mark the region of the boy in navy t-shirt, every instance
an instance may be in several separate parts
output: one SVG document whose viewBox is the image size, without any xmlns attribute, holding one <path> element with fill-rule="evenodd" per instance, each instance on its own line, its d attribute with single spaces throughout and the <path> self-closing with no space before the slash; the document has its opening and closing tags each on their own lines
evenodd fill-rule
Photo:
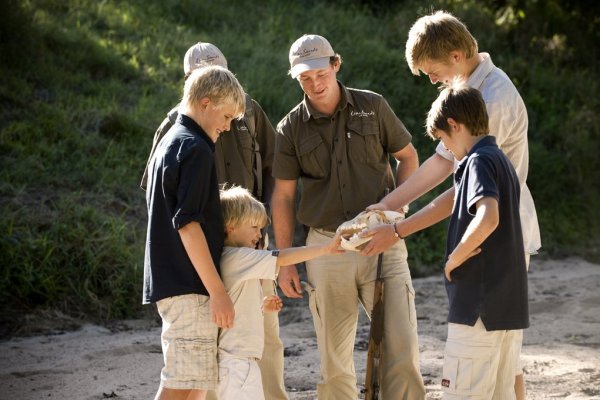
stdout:
<svg viewBox="0 0 600 400">
<path fill-rule="evenodd" d="M 448 232 L 445 268 L 445 282 L 449 303 L 448 330 L 442 378 L 443 397 L 453 399 L 479 395 L 483 398 L 514 399 L 514 367 L 518 359 L 518 352 L 514 347 L 512 337 L 516 331 L 529 327 L 526 270 L 519 210 L 520 185 L 515 171 L 506 155 L 498 148 L 494 137 L 488 135 L 488 116 L 480 91 L 458 82 L 443 90 L 432 106 L 427 119 L 427 134 L 432 138 L 441 140 L 444 146 L 453 153 L 459 164 L 454 174 L 455 195 Z"/>
<path fill-rule="evenodd" d="M 224 228 L 219 198 L 219 191 L 214 164 L 214 144 L 221 133 L 229 130 L 232 119 L 242 116 L 244 112 L 244 91 L 234 75 L 222 67 L 211 66 L 194 71 L 186 81 L 177 121 L 160 142 L 149 163 L 149 175 L 146 196 L 148 211 L 148 224 L 144 268 L 143 303 L 156 303 L 163 325 L 161 340 L 165 365 L 161 372 L 161 383 L 155 398 L 161 400 L 197 397 L 202 399 L 207 391 L 216 389 L 218 375 L 217 358 L 217 343 L 218 327 L 231 328 L 234 316 L 234 307 L 219 276 L 219 263 L 224 241 Z"/>
</svg>

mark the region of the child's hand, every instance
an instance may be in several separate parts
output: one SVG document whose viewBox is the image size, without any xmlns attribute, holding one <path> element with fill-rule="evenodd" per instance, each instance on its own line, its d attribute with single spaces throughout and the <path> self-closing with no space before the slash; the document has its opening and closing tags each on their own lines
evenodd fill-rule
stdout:
<svg viewBox="0 0 600 400">
<path fill-rule="evenodd" d="M 263 312 L 278 312 L 282 309 L 283 303 L 280 297 L 276 295 L 272 295 L 270 296 L 265 296 L 263 299 Z"/>
<path fill-rule="evenodd" d="M 229 329 L 233 327 L 233 322 L 235 314 L 234 306 L 230 298 L 225 291 L 220 294 L 210 296 L 210 305 L 212 317 L 212 322 L 216 324 L 219 328 Z"/>
<path fill-rule="evenodd" d="M 449 255 L 448 259 L 445 265 L 444 272 L 446 279 L 450 282 L 452 281 L 451 276 L 451 272 L 458 267 L 464 263 L 465 261 L 481 252 L 481 248 L 477 248 L 460 260 L 457 260 L 453 257 L 453 253 Z"/>
<path fill-rule="evenodd" d="M 384 203 L 379 202 L 366 207 L 365 211 L 383 210 L 388 210 L 388 207 L 383 204 Z"/>
<path fill-rule="evenodd" d="M 345 250 L 341 249 L 340 250 L 341 243 L 341 239 L 342 235 L 339 231 L 330 242 L 324 247 L 325 253 L 326 254 L 332 254 L 336 255 L 345 253 Z"/>
</svg>

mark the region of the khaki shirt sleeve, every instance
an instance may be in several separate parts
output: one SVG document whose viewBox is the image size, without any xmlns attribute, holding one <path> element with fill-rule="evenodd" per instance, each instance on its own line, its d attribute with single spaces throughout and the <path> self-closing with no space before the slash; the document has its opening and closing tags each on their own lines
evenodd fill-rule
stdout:
<svg viewBox="0 0 600 400">
<path fill-rule="evenodd" d="M 292 128 L 288 117 L 285 117 L 278 125 L 276 130 L 275 151 L 273 163 L 273 177 L 277 179 L 291 180 L 295 180 L 299 178 L 301 173 L 301 169 L 298 160 L 297 153 L 292 136 Z"/>
<path fill-rule="evenodd" d="M 411 143 L 412 137 L 400 119 L 396 115 L 389 105 L 385 98 L 381 97 L 381 101 L 378 105 L 378 111 L 380 130 L 380 135 L 383 147 L 387 153 L 396 153 Z"/>
</svg>

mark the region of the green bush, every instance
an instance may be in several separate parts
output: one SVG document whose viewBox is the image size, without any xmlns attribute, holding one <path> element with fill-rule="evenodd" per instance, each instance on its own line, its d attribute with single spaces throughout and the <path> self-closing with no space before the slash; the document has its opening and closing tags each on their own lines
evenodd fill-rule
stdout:
<svg viewBox="0 0 600 400">
<path fill-rule="evenodd" d="M 412 76 L 403 57 L 406 34 L 416 18 L 435 9 L 448 9 L 465 21 L 479 41 L 480 49 L 491 53 L 495 63 L 510 75 L 524 98 L 530 117 L 530 172 L 528 182 L 535 199 L 542 229 L 543 251 L 550 255 L 578 254 L 598 261 L 600 165 L 597 66 L 598 21 L 582 2 L 440 0 L 424 6 L 414 0 L 396 4 L 363 0 L 285 2 L 281 1 L 164 1 L 8 0 L 0 4 L 0 168 L 0 250 L 3 254 L 0 277 L 0 310 L 32 310 L 38 307 L 58 308 L 68 313 L 102 319 L 139 316 L 146 217 L 144 195 L 138 186 L 154 130 L 169 109 L 180 100 L 183 74 L 181 63 L 185 50 L 196 41 L 211 41 L 219 46 L 246 90 L 259 101 L 275 125 L 302 97 L 299 85 L 287 75 L 289 45 L 303 33 L 318 33 L 328 37 L 344 61 L 339 77 L 347 86 L 370 89 L 383 94 L 412 134 L 422 162 L 431 154 L 436 144 L 423 135 L 423 119 L 438 90 L 424 77 Z M 444 223 L 409 238 L 410 262 L 415 277 L 438 271 L 444 252 L 446 227 Z M 413 203 L 410 210 L 419 210 L 441 189 Z"/>
</svg>

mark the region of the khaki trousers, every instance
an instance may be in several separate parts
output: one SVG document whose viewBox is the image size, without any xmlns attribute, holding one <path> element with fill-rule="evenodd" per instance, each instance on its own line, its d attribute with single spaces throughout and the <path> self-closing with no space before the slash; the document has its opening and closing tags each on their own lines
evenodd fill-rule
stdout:
<svg viewBox="0 0 600 400">
<path fill-rule="evenodd" d="M 279 335 L 279 326 L 278 313 L 264 313 L 264 321 L 265 343 L 262 357 L 258 364 L 261 371 L 265 400 L 288 400 L 284 382 L 284 347 Z M 262 286 L 264 296 L 275 295 L 275 286 L 273 281 L 263 279 Z"/>
<path fill-rule="evenodd" d="M 261 374 L 265 400 L 289 400 L 285 389 L 284 380 L 284 347 L 279 335 L 279 322 L 277 313 L 264 313 L 264 320 L 265 343 L 262 357 L 258 364 Z M 264 296 L 275 295 L 275 290 L 274 282 L 269 280 L 263 280 L 262 287 Z M 209 391 L 206 398 L 208 400 L 217 400 L 217 396 L 214 391 Z"/>
<path fill-rule="evenodd" d="M 325 256 L 307 262 L 309 304 L 316 332 L 321 364 L 320 369 L 321 379 L 316 388 L 319 400 L 357 400 L 357 392 L 353 353 L 358 317 L 358 305 L 360 301 L 369 316 L 372 308 L 376 275 L 377 257 L 365 257 L 353 251 L 340 256 Z M 379 398 L 386 400 L 409 399 L 416 400 L 425 399 L 425 390 L 419 367 L 419 354 L 414 293 L 407 261 L 407 249 L 402 240 L 384 253 L 383 274 L 385 280 L 384 295 L 384 328 L 382 350 L 382 386 Z M 315 245 L 328 242 L 334 233 L 311 229 L 306 240 L 307 245 Z"/>
</svg>

